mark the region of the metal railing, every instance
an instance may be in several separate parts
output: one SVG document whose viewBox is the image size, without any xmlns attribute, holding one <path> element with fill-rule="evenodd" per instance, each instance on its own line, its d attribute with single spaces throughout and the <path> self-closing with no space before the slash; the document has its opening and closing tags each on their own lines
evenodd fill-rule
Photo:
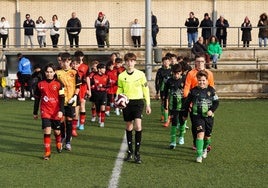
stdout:
<svg viewBox="0 0 268 188">
<path fill-rule="evenodd" d="M 176 47 L 183 48 L 188 46 L 187 37 L 187 27 L 159 27 L 159 32 L 157 36 L 158 47 Z M 131 27 L 111 27 L 109 30 L 109 40 L 111 48 L 118 48 L 133 47 L 133 43 L 130 35 L 130 31 Z M 80 40 L 79 47 L 84 48 L 97 48 L 97 45 L 94 27 L 83 27 L 79 36 Z M 7 42 L 7 48 L 24 48 L 24 28 L 11 27 L 9 30 L 9 36 Z M 227 38 L 227 47 L 243 47 L 243 43 L 241 39 L 242 34 L 241 27 L 230 27 L 226 29 L 228 33 Z M 65 27 L 60 27 L 60 36 L 59 40 L 58 47 L 67 48 L 69 47 L 69 43 L 68 38 Z M 259 47 L 258 35 L 259 27 L 252 27 L 252 40 L 250 43 L 250 47 Z M 47 48 L 52 48 L 52 43 L 50 38 L 50 34 L 49 28 L 47 28 L 46 37 Z M 142 42 L 141 47 L 145 48 L 145 27 L 142 27 Z M 36 31 L 34 31 L 34 47 L 39 48 Z M 201 36 L 201 32 L 202 28 L 198 28 L 198 36 Z M 211 32 L 215 34 L 216 28 L 211 28 L 213 32 Z"/>
</svg>

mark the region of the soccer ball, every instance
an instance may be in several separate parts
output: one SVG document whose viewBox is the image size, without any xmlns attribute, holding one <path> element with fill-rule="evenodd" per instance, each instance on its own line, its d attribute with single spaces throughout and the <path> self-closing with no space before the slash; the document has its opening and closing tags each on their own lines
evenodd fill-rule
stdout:
<svg viewBox="0 0 268 188">
<path fill-rule="evenodd" d="M 126 107 L 129 102 L 129 100 L 126 95 L 122 94 L 118 94 L 115 99 L 115 103 L 114 103 L 116 108 L 118 108 L 122 109 Z"/>
</svg>

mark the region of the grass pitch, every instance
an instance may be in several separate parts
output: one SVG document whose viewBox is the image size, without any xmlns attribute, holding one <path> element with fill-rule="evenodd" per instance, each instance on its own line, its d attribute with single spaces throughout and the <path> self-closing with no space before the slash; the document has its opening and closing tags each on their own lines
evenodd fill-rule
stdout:
<svg viewBox="0 0 268 188">
<path fill-rule="evenodd" d="M 195 163 L 195 152 L 191 150 L 192 142 L 191 132 L 187 130 L 184 146 L 177 146 L 175 150 L 169 150 L 169 128 L 163 128 L 159 120 L 160 115 L 159 101 L 152 101 L 152 112 L 150 116 L 145 115 L 143 122 L 143 136 L 141 149 L 142 165 L 131 163 L 123 163 L 118 187 L 122 188 L 129 187 L 145 188 L 150 187 L 188 187 L 244 187 L 267 187 L 268 161 L 267 139 L 268 105 L 268 100 L 221 100 L 219 108 L 216 113 L 212 139 L 212 150 L 202 164 Z M 84 131 L 79 132 L 79 136 L 73 139 L 71 152 L 63 151 L 60 155 L 56 152 L 53 136 L 52 147 L 52 158 L 48 161 L 42 160 L 43 151 L 41 123 L 40 119 L 36 121 L 32 117 L 33 102 L 29 101 L 21 102 L 14 100 L 0 100 L 0 112 L 1 116 L 0 127 L 0 187 L 105 187 L 109 187 L 109 182 L 124 134 L 124 124 L 122 116 L 118 117 L 113 114 L 106 119 L 105 128 L 98 128 L 96 123 L 89 122 L 89 117 Z M 88 115 L 91 112 L 87 103 L 88 111 Z"/>
</svg>

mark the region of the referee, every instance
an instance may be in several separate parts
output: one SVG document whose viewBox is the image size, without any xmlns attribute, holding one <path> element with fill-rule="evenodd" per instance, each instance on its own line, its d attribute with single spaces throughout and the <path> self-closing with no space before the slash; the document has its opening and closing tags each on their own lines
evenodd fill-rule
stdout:
<svg viewBox="0 0 268 188">
<path fill-rule="evenodd" d="M 134 153 L 134 160 L 136 164 L 141 164 L 140 152 L 140 148 L 142 135 L 142 113 L 146 102 L 146 114 L 151 114 L 150 100 L 149 87 L 148 89 L 147 81 L 145 75 L 142 71 L 135 69 L 136 59 L 136 55 L 132 53 L 128 53 L 124 55 L 124 59 L 126 66 L 126 70 L 119 75 L 118 80 L 118 87 L 117 94 L 124 94 L 128 97 L 129 101 L 127 107 L 123 109 L 123 117 L 126 124 L 126 135 L 127 139 L 128 149 L 125 161 L 131 161 Z M 132 138 L 132 134 L 133 128 L 135 131 L 135 150 L 133 153 Z M 143 102 L 145 98 L 145 103 Z"/>
</svg>

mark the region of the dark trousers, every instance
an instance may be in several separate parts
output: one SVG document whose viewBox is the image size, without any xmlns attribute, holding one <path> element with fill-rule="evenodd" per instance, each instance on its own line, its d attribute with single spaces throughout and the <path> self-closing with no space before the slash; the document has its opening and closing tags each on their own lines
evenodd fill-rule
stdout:
<svg viewBox="0 0 268 188">
<path fill-rule="evenodd" d="M 77 34 L 68 34 L 69 41 L 70 43 L 70 47 L 73 48 L 73 41 L 75 41 L 75 45 L 78 49 L 79 45 L 79 35 Z"/>
<path fill-rule="evenodd" d="M 52 43 L 53 48 L 57 48 L 59 38 L 59 34 L 57 34 L 49 36 L 51 37 Z"/>
<path fill-rule="evenodd" d="M 134 45 L 134 47 L 140 47 L 141 45 L 141 36 L 132 36 L 132 40 Z"/>
<path fill-rule="evenodd" d="M 96 35 L 97 42 L 98 46 L 98 48 L 104 48 L 105 44 L 105 35 Z"/>
<path fill-rule="evenodd" d="M 156 33 L 152 33 L 152 37 L 153 47 L 156 47 L 157 45 L 157 39 L 156 38 L 157 34 Z"/>
<path fill-rule="evenodd" d="M 3 48 L 6 48 L 6 43 L 8 36 L 9 35 L 1 35 L 3 34 L 0 35 L 2 40 L 2 44 Z"/>
<path fill-rule="evenodd" d="M 32 82 L 31 75 L 29 74 L 21 74 L 19 80 L 19 81 L 21 85 L 21 97 L 24 98 L 25 96 L 24 94 L 25 90 L 25 86 L 27 83 L 27 87 L 26 90 L 30 92 L 30 97 L 32 97 L 32 86 L 31 88 Z"/>
<path fill-rule="evenodd" d="M 226 44 L 227 36 L 219 36 L 218 41 L 219 39 L 219 43 L 221 47 L 226 47 Z"/>
</svg>

